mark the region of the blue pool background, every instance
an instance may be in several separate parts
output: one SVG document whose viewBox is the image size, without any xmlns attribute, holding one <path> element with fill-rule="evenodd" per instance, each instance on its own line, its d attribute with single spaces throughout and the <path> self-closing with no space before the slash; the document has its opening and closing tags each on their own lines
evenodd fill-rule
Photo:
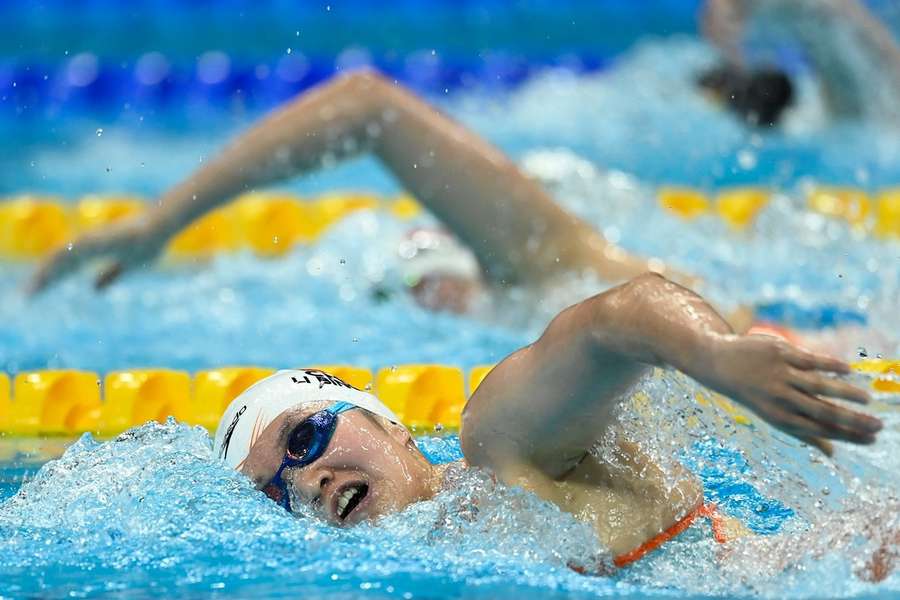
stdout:
<svg viewBox="0 0 900 600">
<path fill-rule="evenodd" d="M 900 355 L 898 244 L 871 240 L 805 211 L 804 190 L 815 183 L 853 185 L 871 192 L 900 183 L 900 135 L 872 123 L 826 124 L 802 59 L 785 47 L 783 61 L 800 79 L 800 100 L 783 131 L 750 131 L 693 93 L 690 78 L 715 56 L 696 36 L 697 1 L 506 2 L 398 2 L 373 9 L 369 2 L 131 2 L 0 2 L 0 194 L 55 194 L 70 202 L 88 193 L 132 193 L 154 198 L 266 110 L 336 73 L 371 64 L 420 92 L 531 168 L 559 201 L 632 251 L 664 257 L 709 280 L 714 297 L 761 306 L 772 319 L 815 330 L 838 323 L 867 326 L 857 336 L 839 339 L 841 355 Z M 846 561 L 834 556 L 755 586 L 742 586 L 719 572 L 692 571 L 694 552 L 709 559 L 708 547 L 689 543 L 621 581 L 581 578 L 560 567 L 558 556 L 530 549 L 547 531 L 525 518 L 529 513 L 577 540 L 581 531 L 552 511 L 509 493 L 510 504 L 528 508 L 499 517 L 524 526 L 521 537 L 511 526 L 467 532 L 445 543 L 420 537 L 416 513 L 377 529 L 337 534 L 314 522 L 287 520 L 236 476 L 208 463 L 205 436 L 195 431 L 146 427 L 137 441 L 104 447 L 84 439 L 60 466 L 39 470 L 69 442 L 0 440 L 0 500 L 36 476 L 31 497 L 0 507 L 3 558 L 0 595 L 332 595 L 336 597 L 547 597 L 747 595 L 806 597 L 897 595 L 896 576 L 878 588 L 855 583 Z M 313 247 L 299 248 L 279 262 L 239 254 L 196 265 L 171 265 L 130 277 L 100 296 L 91 291 L 86 272 L 30 302 L 18 292 L 32 265 L 0 264 L 0 368 L 10 373 L 43 368 L 117 369 L 160 365 L 191 370 L 234 363 L 274 366 L 346 362 L 374 368 L 407 362 L 438 362 L 466 367 L 495 361 L 534 338 L 553 311 L 594 288 L 574 287 L 529 312 L 480 320 L 425 312 L 399 294 L 385 304 L 372 300 L 371 286 L 389 281 L 397 265 L 396 242 L 409 226 L 381 214 L 361 213 L 338 225 Z M 805 521 L 785 518 L 795 508 L 808 518 L 822 501 L 848 497 L 875 511 L 887 490 L 897 492 L 897 421 L 888 415 L 888 433 L 878 446 L 860 451 L 841 447 L 836 465 L 816 463 L 789 441 L 772 437 L 766 429 L 716 431 L 724 443 L 680 439 L 715 499 L 765 530 Z M 736 235 L 712 218 L 688 226 L 657 208 L 654 187 L 674 182 L 714 190 L 743 182 L 782 192 L 747 235 Z M 303 195 L 348 188 L 391 194 L 400 190 L 372 161 L 363 160 L 281 186 Z M 898 32 L 900 8 L 892 1 L 867 3 Z M 876 491 L 837 493 L 856 478 Z M 439 458 L 455 451 L 437 441 Z M 837 508 L 826 524 L 842 526 Z"/>
</svg>

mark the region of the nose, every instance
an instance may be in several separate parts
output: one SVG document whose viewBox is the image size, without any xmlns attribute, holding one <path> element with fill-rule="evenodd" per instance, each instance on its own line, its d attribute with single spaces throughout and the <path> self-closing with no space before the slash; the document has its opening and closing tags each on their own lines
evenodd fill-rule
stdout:
<svg viewBox="0 0 900 600">
<path fill-rule="evenodd" d="M 334 480 L 334 474 L 331 469 L 321 466 L 310 465 L 304 468 L 296 469 L 292 475 L 292 483 L 296 491 L 308 502 L 314 502 L 318 501 L 323 493 L 325 488 L 330 482 Z"/>
</svg>

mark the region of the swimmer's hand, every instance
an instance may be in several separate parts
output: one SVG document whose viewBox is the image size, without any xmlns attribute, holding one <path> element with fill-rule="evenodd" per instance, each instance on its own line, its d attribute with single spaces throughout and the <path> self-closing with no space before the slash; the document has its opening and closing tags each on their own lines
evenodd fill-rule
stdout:
<svg viewBox="0 0 900 600">
<path fill-rule="evenodd" d="M 879 419 L 841 406 L 824 398 L 831 397 L 862 404 L 869 403 L 869 396 L 865 391 L 843 381 L 827 376 L 827 373 L 847 374 L 850 370 L 849 365 L 837 359 L 805 350 L 769 336 L 759 335 L 735 336 L 729 334 L 714 344 L 706 372 L 699 377 L 704 383 L 746 405 L 775 427 L 817 447 L 830 456 L 833 452 L 828 439 L 848 441 L 859 444 L 872 444 L 883 425 Z"/>
<path fill-rule="evenodd" d="M 26 286 L 26 294 L 35 295 L 82 267 L 86 262 L 96 259 L 107 259 L 108 263 L 101 270 L 95 281 L 96 288 L 100 289 L 110 284 L 124 272 L 131 269 L 148 265 L 162 252 L 167 236 L 159 233 L 158 229 L 146 215 L 112 224 L 100 230 L 87 233 L 56 251 L 43 260 Z"/>
</svg>

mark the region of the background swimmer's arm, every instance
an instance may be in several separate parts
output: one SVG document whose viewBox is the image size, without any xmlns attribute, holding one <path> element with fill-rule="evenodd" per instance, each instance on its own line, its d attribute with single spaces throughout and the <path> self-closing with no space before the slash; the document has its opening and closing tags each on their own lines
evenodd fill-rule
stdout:
<svg viewBox="0 0 900 600">
<path fill-rule="evenodd" d="M 701 28 L 707 39 L 721 51 L 725 60 L 731 65 L 738 68 L 745 67 L 741 44 L 746 18 L 746 2 L 731 0 L 707 0 L 701 15 Z"/>
<path fill-rule="evenodd" d="M 138 219 L 78 239 L 71 250 L 59 252 L 42 264 L 30 287 L 35 291 L 78 267 L 84 260 L 102 255 L 116 262 L 97 282 L 103 285 L 125 269 L 148 263 L 162 250 L 167 239 L 200 215 L 247 191 L 315 170 L 329 163 L 369 151 L 462 240 L 473 250 L 489 279 L 497 283 L 528 283 L 542 280 L 565 270 L 588 269 L 607 281 L 622 281 L 648 269 L 648 262 L 631 256 L 610 244 L 590 226 L 554 203 L 536 182 L 525 176 L 503 153 L 411 93 L 373 73 L 363 72 L 337 79 L 304 94 L 260 122 L 180 184 L 164 194 L 161 201 Z"/>
<path fill-rule="evenodd" d="M 571 307 L 559 314 L 536 342 L 505 359 L 485 379 L 464 410 L 461 440 L 466 458 L 472 464 L 490 466 L 497 469 L 524 463 L 534 465 L 549 477 L 560 478 L 573 468 L 613 422 L 613 412 L 628 390 L 650 366 L 673 366 L 713 389 L 731 396 L 783 431 L 816 444 L 827 452 L 829 447 L 817 438 L 839 439 L 868 444 L 880 428 L 878 420 L 823 400 L 819 394 L 866 403 L 867 393 L 839 380 L 826 377 L 824 372 L 847 372 L 850 368 L 841 361 L 793 347 L 771 336 L 735 336 L 726 322 L 701 297 L 657 275 L 648 274 Z"/>
</svg>

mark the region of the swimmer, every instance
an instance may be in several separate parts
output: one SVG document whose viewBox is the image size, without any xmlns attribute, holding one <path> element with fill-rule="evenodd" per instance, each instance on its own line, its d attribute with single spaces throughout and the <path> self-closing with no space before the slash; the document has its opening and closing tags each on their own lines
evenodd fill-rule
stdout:
<svg viewBox="0 0 900 600">
<path fill-rule="evenodd" d="M 478 269 L 450 268 L 450 261 L 434 261 L 430 271 L 421 270 L 427 259 L 409 267 L 416 272 L 411 292 L 425 305 L 465 312 L 483 293 L 517 286 L 538 292 L 558 285 L 560 277 L 571 273 L 591 276 L 611 284 L 623 281 L 652 270 L 691 287 L 698 280 L 673 270 L 658 260 L 635 257 L 605 239 L 598 231 L 554 202 L 537 182 L 527 176 L 503 153 L 410 92 L 372 72 L 356 72 L 314 88 L 271 114 L 238 138 L 218 156 L 210 160 L 136 218 L 85 235 L 43 261 L 28 287 L 35 293 L 94 259 L 107 260 L 111 263 L 98 275 L 97 286 L 106 286 L 124 272 L 150 264 L 164 249 L 166 241 L 195 219 L 239 195 L 322 167 L 324 163 L 370 153 L 412 193 L 475 258 Z M 431 234 L 423 233 L 416 244 L 447 248 L 446 236 L 421 241 Z"/>
<path fill-rule="evenodd" d="M 219 423 L 213 454 L 250 478 L 265 494 L 289 511 L 311 510 L 332 524 L 343 526 L 376 519 L 437 495 L 456 470 L 477 466 L 488 469 L 504 484 L 522 487 L 591 525 L 610 556 L 591 565 L 569 565 L 582 572 L 601 573 L 628 566 L 687 528 L 697 518 L 711 518 L 716 538 L 738 528 L 704 504 L 702 485 L 690 471 L 676 463 L 664 467 L 616 429 L 616 409 L 631 388 L 652 366 L 677 368 L 707 386 L 733 398 L 781 430 L 830 452 L 830 440 L 872 444 L 882 425 L 879 420 L 824 399 L 829 396 L 863 404 L 869 400 L 865 392 L 828 374 L 847 373 L 850 367 L 836 359 L 802 350 L 770 336 L 735 335 L 728 324 L 699 296 L 657 274 L 645 274 L 566 309 L 553 320 L 536 342 L 511 354 L 489 373 L 463 410 L 460 440 L 464 460 L 446 465 L 431 465 L 417 448 L 411 434 L 379 399 L 318 370 L 283 370 L 250 387 L 230 404 Z M 603 441 L 611 444 L 611 454 L 590 452 Z"/>
<path fill-rule="evenodd" d="M 701 19 L 704 34 L 721 51 L 725 64 L 700 78 L 700 86 L 713 92 L 746 119 L 761 125 L 774 124 L 791 98 L 790 81 L 784 73 L 771 64 L 777 64 L 776 50 L 786 42 L 798 46 L 818 76 L 827 108 L 835 118 L 867 118 L 900 125 L 900 109 L 896 100 L 900 95 L 900 50 L 890 31 L 858 0 L 707 0 Z M 755 66 L 748 49 L 769 52 L 764 58 L 770 64 L 761 68 Z"/>
</svg>

